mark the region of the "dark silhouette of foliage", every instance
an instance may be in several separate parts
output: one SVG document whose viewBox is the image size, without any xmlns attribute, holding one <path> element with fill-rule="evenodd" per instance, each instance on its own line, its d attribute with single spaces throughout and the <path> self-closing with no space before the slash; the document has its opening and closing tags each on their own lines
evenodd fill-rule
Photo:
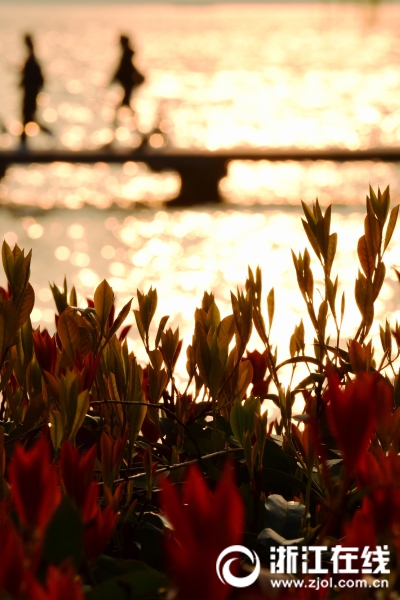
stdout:
<svg viewBox="0 0 400 600">
<path fill-rule="evenodd" d="M 57 310 L 55 335 L 31 327 L 30 314 L 34 305 L 34 291 L 29 282 L 31 254 L 3 242 L 2 261 L 7 283 L 0 291 L 0 597 L 17 599 L 106 598 L 173 598 L 242 599 L 296 596 L 303 599 L 345 596 L 333 578 L 331 587 L 272 590 L 269 546 L 373 547 L 387 544 L 391 554 L 389 585 L 382 597 L 397 597 L 400 568 L 400 392 L 399 381 L 400 325 L 385 323 L 380 329 L 381 357 L 369 336 L 374 317 L 374 307 L 387 273 L 383 258 L 396 225 L 398 205 L 390 211 L 389 189 L 369 192 L 363 235 L 356 246 L 360 263 L 354 293 L 361 317 L 350 340 L 342 340 L 341 330 L 345 306 L 344 293 L 339 301 L 339 279 L 333 275 L 338 235 L 331 232 L 331 207 L 323 213 L 317 201 L 311 208 L 303 204 L 305 232 L 322 270 L 323 293 L 314 293 L 315 269 L 308 250 L 293 256 L 296 276 L 313 332 L 312 352 L 307 347 L 303 320 L 294 329 L 286 359 L 278 361 L 279 330 L 274 334 L 274 290 L 264 300 L 260 268 L 250 270 L 243 289 L 231 294 L 232 313 L 222 317 L 212 293 L 206 292 L 195 312 L 192 342 L 186 349 L 187 381 L 180 390 L 173 372 L 183 348 L 178 329 L 169 329 L 166 315 L 152 328 L 158 302 L 157 290 L 138 291 L 133 317 L 148 358 L 141 366 L 126 342 L 132 299 L 116 314 L 113 289 L 103 280 L 86 306 L 78 308 L 76 290 L 51 286 Z M 217 579 L 214 562 L 226 546 L 243 543 L 261 559 L 261 576 L 249 589 L 233 589 Z M 250 352 L 246 349 L 254 326 L 261 341 L 261 350 Z M 294 401 L 298 395 L 304 399 L 304 412 L 293 416 Z M 280 419 L 267 420 L 270 403 L 280 408 Z M 281 373 L 284 366 L 291 368 L 290 385 L 283 386 Z M 371 597 L 368 589 L 352 589 L 351 598 Z M 250 566 L 237 563 L 237 573 L 245 574 Z M 290 576 L 296 580 L 310 580 L 300 571 Z"/>
</svg>

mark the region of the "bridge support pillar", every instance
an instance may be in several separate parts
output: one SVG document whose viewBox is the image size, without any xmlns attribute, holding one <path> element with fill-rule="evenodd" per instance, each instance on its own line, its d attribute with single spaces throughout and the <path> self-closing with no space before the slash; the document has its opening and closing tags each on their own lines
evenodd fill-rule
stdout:
<svg viewBox="0 0 400 600">
<path fill-rule="evenodd" d="M 173 169 L 181 176 L 181 187 L 179 195 L 167 203 L 168 206 L 177 207 L 184 207 L 200 205 L 210 203 L 219 203 L 223 202 L 219 192 L 219 184 L 221 179 L 227 175 L 227 168 L 226 161 L 214 158 L 202 157 L 195 158 L 185 164 L 180 164 Z"/>
<path fill-rule="evenodd" d="M 6 172 L 6 171 L 9 166 L 8 162 L 0 160 L 0 181 L 5 176 Z"/>
</svg>

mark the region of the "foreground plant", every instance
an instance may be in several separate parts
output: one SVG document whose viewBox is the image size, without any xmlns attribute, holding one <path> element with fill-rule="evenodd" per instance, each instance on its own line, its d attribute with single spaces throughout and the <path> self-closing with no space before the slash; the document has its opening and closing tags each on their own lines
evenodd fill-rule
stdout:
<svg viewBox="0 0 400 600">
<path fill-rule="evenodd" d="M 242 499 L 234 483 L 232 469 L 226 467 L 214 495 L 210 490 L 197 466 L 191 465 L 183 489 L 183 499 L 180 499 L 174 487 L 168 480 L 164 480 L 161 506 L 172 526 L 172 531 L 167 537 L 167 558 L 171 572 L 178 588 L 176 598 L 180 600 L 190 597 L 194 600 L 206 598 L 224 600 L 230 594 L 230 588 L 218 578 L 216 570 L 217 559 L 222 551 L 241 542 L 244 525 L 244 511 Z"/>
<path fill-rule="evenodd" d="M 309 582 L 313 559 L 307 548 L 321 545 L 332 551 L 338 546 L 359 549 L 357 579 L 367 580 L 361 571 L 363 547 L 388 547 L 390 566 L 387 590 L 380 590 L 381 597 L 398 598 L 400 567 L 400 451 L 400 325 L 386 321 L 380 328 L 380 357 L 370 335 L 375 306 L 385 278 L 384 256 L 395 228 L 399 206 L 390 210 L 389 190 L 375 194 L 370 188 L 363 234 L 356 244 L 360 266 L 355 285 L 355 298 L 361 315 L 351 339 L 343 340 L 341 331 L 346 301 L 334 272 L 338 235 L 331 232 L 331 207 L 323 213 L 317 201 L 311 208 L 303 204 L 305 233 L 319 264 L 316 273 L 308 250 L 293 255 L 294 267 L 307 314 L 294 329 L 285 360 L 273 337 L 275 290 L 267 293 L 265 317 L 261 270 L 250 270 L 243 290 L 231 294 L 232 313 L 222 317 L 212 294 L 206 291 L 195 313 L 192 342 L 186 349 L 187 383 L 179 390 L 174 373 L 183 346 L 178 331 L 167 327 L 168 316 L 153 324 L 158 301 L 156 289 L 137 293 L 138 306 L 132 311 L 138 334 L 148 358 L 140 365 L 127 343 L 132 299 L 116 314 L 112 287 L 103 280 L 85 307 L 78 307 L 76 290 L 51 286 L 57 310 L 55 334 L 33 328 L 29 317 L 34 305 L 34 292 L 29 282 L 31 254 L 3 243 L 2 258 L 7 284 L 0 291 L 0 598 L 23 600 L 46 598 L 117 598 L 238 599 L 269 598 L 274 574 L 272 547 L 285 551 L 292 546 L 304 557 L 289 577 Z M 241 543 L 261 558 L 260 580 L 242 592 L 222 582 L 216 572 L 216 562 L 222 550 Z M 297 592 L 302 599 L 344 596 L 340 588 L 314 592 L 308 584 Z M 250 561 L 229 563 L 232 573 L 244 577 L 254 568 Z M 249 353 L 248 346 L 253 326 L 259 337 L 260 347 Z M 294 401 L 298 395 L 305 401 L 303 413 L 293 415 Z M 267 418 L 270 406 L 279 407 L 280 417 L 274 421 Z M 306 325 L 314 331 L 311 352 L 306 343 Z M 290 385 L 283 385 L 282 368 L 291 368 Z M 339 584 L 331 563 L 327 562 L 333 588 Z M 352 590 L 352 597 L 369 597 L 361 588 Z M 277 598 L 292 597 L 291 591 L 282 589 Z"/>
</svg>

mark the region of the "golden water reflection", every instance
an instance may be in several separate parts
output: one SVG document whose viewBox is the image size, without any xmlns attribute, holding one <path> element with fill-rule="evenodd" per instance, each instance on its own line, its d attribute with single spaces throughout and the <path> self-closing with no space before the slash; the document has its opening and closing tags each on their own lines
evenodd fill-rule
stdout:
<svg viewBox="0 0 400 600">
<path fill-rule="evenodd" d="M 230 291 L 245 285 L 248 264 L 254 270 L 258 265 L 262 268 L 264 299 L 271 287 L 275 288 L 276 312 L 272 333 L 273 344 L 278 344 L 280 361 L 288 357 L 289 338 L 302 318 L 306 327 L 308 345 L 312 342 L 311 325 L 296 281 L 290 249 L 297 253 L 305 248 L 305 235 L 302 229 L 298 207 L 284 213 L 275 209 L 216 209 L 179 212 L 143 210 L 131 215 L 115 212 L 105 218 L 102 212 L 87 208 L 78 214 L 63 211 L 53 216 L 25 217 L 17 221 L 6 213 L 1 225 L 1 233 L 9 243 L 17 242 L 21 247 L 33 248 L 32 281 L 36 295 L 36 305 L 31 317 L 34 324 L 54 328 L 54 307 L 47 283 L 54 281 L 61 286 L 65 274 L 70 285 L 76 285 L 80 304 L 85 306 L 87 297 L 92 297 L 95 287 L 105 276 L 115 290 L 118 308 L 136 295 L 136 289 L 147 291 L 151 285 L 157 288 L 159 300 L 153 333 L 160 318 L 165 314 L 170 315 L 170 327 L 178 327 L 186 345 L 192 341 L 194 311 L 200 304 L 204 290 L 213 291 L 222 316 L 230 314 Z M 358 270 L 355 248 L 357 240 L 363 232 L 362 209 L 333 207 L 332 230 L 339 232 L 337 259 L 332 272 L 333 276 L 339 275 L 339 299 L 342 291 L 346 293 L 346 312 L 342 332 L 344 338 L 353 336 L 361 319 L 354 300 L 354 281 Z M 382 323 L 387 317 L 393 325 L 400 316 L 398 285 L 392 266 L 400 266 L 400 233 L 397 229 L 386 255 L 387 278 L 376 306 L 376 320 L 371 331 L 379 350 L 378 320 Z M 143 362 L 146 357 L 134 325 L 129 335 L 130 344 Z M 318 289 L 322 289 L 322 272 L 314 257 L 312 263 L 316 283 L 315 300 L 318 305 Z M 185 379 L 185 357 L 183 353 L 178 364 L 178 378 Z M 257 335 L 253 334 L 249 348 L 261 347 Z M 33 226 L 43 232 L 40 238 L 31 235 Z"/>
<path fill-rule="evenodd" d="M 336 145 L 352 148 L 397 144 L 400 138 L 399 73 L 399 40 L 400 10 L 397 4 L 380 5 L 372 12 L 368 6 L 335 4 L 300 4 L 289 7 L 276 5 L 158 6 L 156 20 L 153 9 L 143 5 L 121 6 L 97 6 L 95 14 L 90 6 L 27 6 L 21 11 L 10 6 L 3 8 L 0 29 L 0 46 L 4 59 L 0 61 L 2 113 L 9 131 L 0 136 L 0 147 L 15 147 L 20 130 L 16 85 L 18 78 L 17 66 L 24 60 L 18 32 L 27 28 L 35 32 L 38 53 L 46 76 L 46 87 L 39 100 L 42 118 L 56 132 L 54 140 L 38 134 L 37 128 L 31 132 L 33 147 L 59 146 L 77 150 L 84 148 L 94 149 L 110 142 L 113 137 L 114 108 L 120 100 L 121 90 L 108 84 L 119 53 L 116 42 L 121 29 L 134 36 L 137 66 L 146 74 L 146 83 L 137 91 L 133 105 L 137 116 L 120 114 L 116 145 L 135 145 L 134 133 L 150 131 L 157 121 L 167 123 L 171 143 L 177 147 L 214 149 L 239 146 L 264 147 L 276 146 L 321 147 Z"/>
<path fill-rule="evenodd" d="M 164 203 L 178 195 L 180 188 L 180 177 L 175 173 L 152 173 L 145 164 L 128 161 L 121 166 L 98 163 L 93 166 L 56 163 L 49 165 L 34 164 L 10 167 L 0 183 L 0 204 L 7 206 L 29 207 L 42 209 L 63 208 L 77 210 L 86 205 L 96 207 L 106 211 L 114 206 L 129 210 L 137 206 L 161 207 Z M 322 206 L 332 203 L 359 206 L 364 200 L 367 187 L 370 182 L 375 189 L 379 186 L 383 189 L 389 184 L 393 200 L 400 196 L 400 163 L 386 163 L 378 161 L 351 161 L 343 163 L 322 160 L 301 162 L 291 161 L 274 162 L 263 160 L 259 161 L 233 161 L 228 164 L 228 175 L 220 181 L 220 194 L 224 201 L 232 205 L 298 205 L 300 198 L 311 203 L 317 196 Z"/>
<path fill-rule="evenodd" d="M 150 132 L 155 125 L 169 136 L 171 146 L 192 149 L 294 147 L 346 147 L 397 146 L 400 141 L 400 5 L 393 3 L 370 9 L 362 6 L 327 3 L 310 5 L 273 5 L 157 6 L 157 16 L 145 5 L 95 7 L 67 6 L 3 7 L 0 28 L 1 116 L 8 130 L 0 135 L 0 148 L 16 148 L 20 133 L 17 65 L 23 64 L 20 31 L 33 30 L 37 41 L 37 51 L 47 78 L 46 88 L 40 97 L 40 115 L 56 134 L 53 140 L 29 128 L 31 148 L 97 149 L 111 142 L 117 150 L 138 146 L 141 134 Z M 399 201 L 399 165 L 374 162 L 341 164 L 324 161 L 300 163 L 231 162 L 227 177 L 221 181 L 221 194 L 230 205 L 180 212 L 162 209 L 162 203 L 178 194 L 180 182 L 175 173 L 152 174 L 144 164 L 128 161 L 120 167 L 99 163 L 92 166 L 63 164 L 12 166 L 0 182 L 1 234 L 10 243 L 33 249 L 32 280 L 36 295 L 33 323 L 54 327 L 54 308 L 47 282 L 76 284 L 82 305 L 105 276 L 111 281 L 120 308 L 139 289 L 157 288 L 160 301 L 155 320 L 169 313 L 171 327 L 179 326 L 186 345 L 191 339 L 194 309 L 199 306 L 204 289 L 213 291 L 223 317 L 230 312 L 229 291 L 245 284 L 247 265 L 263 267 L 264 297 L 273 285 L 276 290 L 276 315 L 271 336 L 282 359 L 288 356 L 289 337 L 302 317 L 310 333 L 310 325 L 294 273 L 290 250 L 302 251 L 305 244 L 298 207 L 300 197 L 310 203 L 318 196 L 323 205 L 334 202 L 333 230 L 340 230 L 338 254 L 333 274 L 339 273 L 340 289 L 346 292 L 346 314 L 342 336 L 352 336 L 361 318 L 352 296 L 357 271 L 355 244 L 362 231 L 361 209 L 369 183 L 383 188 L 390 184 L 394 202 Z M 137 66 L 146 76 L 146 83 L 139 89 L 132 105 L 136 116 L 120 111 L 115 132 L 113 123 L 120 90 L 107 84 L 116 62 L 121 23 L 135 41 Z M 391 266 L 400 264 L 400 235 L 396 232 L 386 258 L 387 278 L 375 310 L 379 320 L 400 318 L 398 288 Z M 128 339 L 142 361 L 146 359 L 134 327 Z M 185 378 L 184 354 L 178 365 L 178 377 Z M 317 286 L 321 286 L 321 275 L 314 258 Z M 151 143 L 155 149 L 161 142 L 156 136 Z M 254 335 L 249 349 L 260 344 Z M 377 322 L 371 331 L 376 339 Z"/>
<path fill-rule="evenodd" d="M 141 133 L 150 132 L 157 123 L 161 132 L 168 132 L 171 147 L 208 149 L 244 147 L 261 148 L 289 146 L 323 148 L 333 145 L 353 149 L 400 144 L 400 6 L 394 3 L 371 6 L 330 4 L 271 5 L 157 6 L 157 16 L 145 5 L 96 7 L 95 15 L 89 6 L 26 6 L 22 12 L 13 6 L 3 7 L 0 28 L 1 117 L 8 130 L 0 135 L 0 148 L 17 147 L 20 133 L 17 66 L 24 60 L 19 30 L 34 30 L 38 52 L 46 77 L 46 87 L 39 97 L 39 116 L 52 127 L 54 138 L 30 130 L 29 144 L 31 148 L 61 147 L 73 150 L 99 148 L 112 142 L 115 149 L 137 147 Z M 151 174 L 145 166 L 130 162 L 121 169 L 100 164 L 93 167 L 64 165 L 13 167 L 0 183 L 0 202 L 19 205 L 62 206 L 76 210 L 87 203 L 107 210 L 114 202 L 125 208 L 138 201 L 156 204 L 175 196 L 180 186 L 177 174 Z M 297 203 L 299 195 L 313 198 L 318 187 L 326 201 L 354 201 L 367 180 L 371 165 L 298 164 L 232 163 L 220 190 L 226 199 L 234 203 L 273 202 Z M 115 132 L 113 122 L 121 91 L 108 83 L 118 55 L 117 39 L 122 26 L 134 39 L 138 67 L 146 76 L 146 82 L 138 89 L 132 104 L 135 114 L 120 109 Z M 374 185 L 385 179 L 395 193 L 400 171 L 395 165 L 374 165 Z M 159 132 L 150 137 L 154 148 L 162 146 Z"/>
</svg>

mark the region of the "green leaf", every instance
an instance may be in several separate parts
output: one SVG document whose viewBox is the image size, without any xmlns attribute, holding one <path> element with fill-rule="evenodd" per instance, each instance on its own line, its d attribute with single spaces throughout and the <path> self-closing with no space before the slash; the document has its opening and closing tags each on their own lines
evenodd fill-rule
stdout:
<svg viewBox="0 0 400 600">
<path fill-rule="evenodd" d="M 233 337 L 235 330 L 235 326 L 234 315 L 229 315 L 223 319 L 220 323 L 218 327 L 217 338 L 218 347 L 221 349 L 228 349 L 230 343 Z"/>
<path fill-rule="evenodd" d="M 144 343 L 145 343 L 145 330 L 142 321 L 140 313 L 138 310 L 133 310 L 138 330 L 141 338 Z"/>
<path fill-rule="evenodd" d="M 301 202 L 303 210 L 303 211 L 307 219 L 309 225 L 312 230 L 315 231 L 316 223 L 316 219 L 313 213 L 307 205 L 302 201 Z"/>
<path fill-rule="evenodd" d="M 215 342 L 211 350 L 211 367 L 209 373 L 209 386 L 211 397 L 215 399 L 220 389 L 224 365 L 221 360 L 216 343 Z M 223 354 L 223 352 L 220 353 Z"/>
<path fill-rule="evenodd" d="M 154 368 L 149 364 L 148 368 L 149 384 L 148 392 L 152 403 L 155 404 L 159 402 L 162 393 L 168 381 L 168 376 L 163 368 L 159 370 Z M 152 352 L 159 352 L 158 350 Z"/>
<path fill-rule="evenodd" d="M 238 331 L 240 331 L 240 321 L 241 323 L 240 314 L 240 309 L 239 305 L 238 300 L 233 292 L 230 292 L 232 308 L 233 313 L 235 320 L 236 326 Z"/>
<path fill-rule="evenodd" d="M 387 218 L 388 212 L 389 214 L 390 204 L 390 189 L 389 184 L 381 195 L 382 217 L 382 226 L 383 226 Z"/>
<path fill-rule="evenodd" d="M 68 306 L 67 295 L 66 280 L 64 280 L 64 290 L 61 292 L 55 284 L 49 284 L 56 306 L 58 312 L 60 316 Z"/>
<path fill-rule="evenodd" d="M 105 333 L 107 324 L 110 311 L 114 301 L 114 294 L 112 289 L 106 280 L 103 280 L 98 286 L 95 291 L 94 298 L 94 305 L 96 313 L 99 318 L 101 335 Z"/>
<path fill-rule="evenodd" d="M 147 407 L 142 404 L 134 404 L 128 408 L 129 437 L 131 446 L 135 442 L 138 436 L 143 424 L 147 411 Z M 145 402 L 145 396 L 143 392 L 137 401 L 141 402 Z"/>
<path fill-rule="evenodd" d="M 29 317 L 33 309 L 35 300 L 35 296 L 34 291 L 32 286 L 28 283 L 24 293 L 21 300 L 18 310 L 18 328 L 22 327 L 25 323 Z"/>
<path fill-rule="evenodd" d="M 365 235 L 360 238 L 358 242 L 357 251 L 361 266 L 367 278 L 371 277 L 374 270 L 374 260 L 371 254 L 366 240 L 366 236 Z"/>
<path fill-rule="evenodd" d="M 64 434 L 64 424 L 62 415 L 60 411 L 56 410 L 52 410 L 50 413 L 50 432 L 53 448 L 56 453 L 61 445 Z"/>
<path fill-rule="evenodd" d="M 31 250 L 25 258 L 24 253 L 16 244 L 12 251 L 6 242 L 3 242 L 2 253 L 3 267 L 12 290 L 12 299 L 15 306 L 18 309 L 20 305 L 22 297 L 28 284 L 30 273 Z"/>
<path fill-rule="evenodd" d="M 248 430 L 252 436 L 254 429 L 254 414 L 256 413 L 260 414 L 261 410 L 260 399 L 252 396 L 242 404 L 242 401 L 238 398 L 232 408 L 230 418 L 230 423 L 234 436 L 241 446 L 244 447 L 245 439 L 245 434 Z"/>
<path fill-rule="evenodd" d="M 325 300 L 321 302 L 318 313 L 318 321 L 319 335 L 323 337 L 325 336 L 325 331 L 327 319 L 328 304 L 329 303 Z"/>
<path fill-rule="evenodd" d="M 190 432 L 196 441 L 198 446 L 203 454 L 208 454 L 216 451 L 223 450 L 226 446 L 226 437 L 224 432 L 219 429 L 215 430 L 211 427 L 206 427 L 199 423 L 192 423 L 189 427 Z M 197 450 L 190 435 L 185 437 L 184 450 L 191 456 L 198 456 Z"/>
<path fill-rule="evenodd" d="M 316 199 L 315 205 L 313 202 L 313 211 L 316 218 L 317 222 L 323 220 L 323 217 L 321 209 L 319 204 L 318 197 Z"/>
<path fill-rule="evenodd" d="M 243 448 L 244 442 L 244 435 L 246 431 L 247 421 L 247 416 L 240 399 L 238 399 L 233 406 L 231 411 L 230 418 L 230 423 L 234 436 L 239 443 Z"/>
<path fill-rule="evenodd" d="M 333 315 L 336 320 L 336 311 L 335 302 L 336 298 L 337 286 L 338 279 L 336 277 L 335 285 L 334 285 L 329 277 L 328 277 L 326 281 L 326 285 L 328 301 Z"/>
<path fill-rule="evenodd" d="M 325 236 L 325 229 L 324 222 L 322 217 L 321 215 L 321 219 L 318 220 L 316 227 L 316 237 L 318 241 L 318 244 L 324 259 L 326 262 L 327 248 L 327 240 Z"/>
<path fill-rule="evenodd" d="M 238 375 L 236 387 L 235 392 L 237 397 L 241 400 L 244 396 L 253 378 L 253 369 L 252 364 L 250 360 L 245 360 L 239 364 L 238 371 Z"/>
<path fill-rule="evenodd" d="M 32 326 L 30 318 L 28 318 L 22 327 L 21 332 L 21 336 L 23 351 L 25 357 L 26 365 L 31 361 L 33 354 L 33 345 Z"/>
<path fill-rule="evenodd" d="M 383 262 L 379 262 L 375 272 L 372 284 L 372 301 L 374 302 L 377 298 L 379 294 L 385 278 L 386 270 L 385 264 Z"/>
<path fill-rule="evenodd" d="M 71 361 L 74 360 L 76 352 L 80 344 L 80 335 L 79 328 L 71 314 L 70 314 L 66 308 L 60 315 L 57 327 L 57 331 L 64 349 L 67 355 Z"/>
<path fill-rule="evenodd" d="M 135 536 L 135 540 L 140 544 L 140 555 L 142 560 L 147 564 L 160 571 L 165 571 L 165 560 L 164 537 L 162 529 L 156 526 L 152 523 L 146 522 L 138 531 Z M 162 527 L 162 523 L 160 520 L 160 527 Z"/>
<path fill-rule="evenodd" d="M 302 520 L 304 516 L 305 506 L 299 502 L 287 501 L 280 495 L 276 494 L 272 494 L 267 499 L 265 503 L 266 512 L 265 517 L 265 526 L 272 529 L 287 540 L 301 537 L 301 528 Z"/>
<path fill-rule="evenodd" d="M 271 289 L 267 297 L 267 304 L 268 312 L 269 326 L 271 329 L 274 316 L 275 306 L 275 301 L 274 288 L 271 288 Z"/>
<path fill-rule="evenodd" d="M 220 322 L 220 312 L 215 302 L 214 301 L 208 311 L 206 319 L 206 324 L 207 332 L 211 326 L 214 330 L 216 330 Z"/>
<path fill-rule="evenodd" d="M 266 439 L 263 457 L 263 465 L 267 468 L 273 469 L 290 474 L 294 473 L 296 466 L 296 460 L 283 452 L 282 447 L 282 441 L 275 436 L 276 442 L 271 439 Z"/>
<path fill-rule="evenodd" d="M 294 332 L 290 338 L 289 346 L 289 350 L 291 358 L 293 358 L 298 350 L 297 345 L 295 333 Z"/>
<path fill-rule="evenodd" d="M 161 318 L 159 326 L 157 332 L 155 340 L 155 348 L 157 348 L 160 342 L 162 334 L 169 318 L 169 316 L 165 316 Z"/>
<path fill-rule="evenodd" d="M 399 209 L 399 205 L 396 205 L 391 212 L 385 236 L 383 251 L 385 251 L 392 237 L 396 224 L 398 216 Z"/>
<path fill-rule="evenodd" d="M 284 366 L 290 364 L 294 364 L 303 362 L 305 363 L 309 363 L 317 365 L 320 367 L 322 366 L 320 361 L 317 359 L 313 357 L 309 356 L 300 356 L 288 359 L 287 359 L 281 363 L 280 363 L 276 366 L 276 370 L 278 370 Z"/>
<path fill-rule="evenodd" d="M 109 331 L 107 337 L 109 340 L 116 333 L 127 317 L 130 311 L 132 299 L 126 304 L 125 304 L 123 308 L 122 308 L 114 322 Z"/>
<path fill-rule="evenodd" d="M 85 600 L 128 600 L 147 600 L 151 598 L 164 597 L 169 582 L 164 574 L 157 571 L 138 561 L 125 561 L 120 567 L 121 570 L 128 562 L 132 572 L 123 574 L 108 580 L 85 595 Z"/>
<path fill-rule="evenodd" d="M 325 214 L 323 218 L 324 225 L 325 239 L 329 240 L 330 235 L 331 215 L 332 205 L 329 205 L 326 209 Z"/>
<path fill-rule="evenodd" d="M 73 286 L 70 293 L 69 304 L 69 305 L 73 307 L 77 307 L 77 296 L 75 286 Z"/>
<path fill-rule="evenodd" d="M 89 395 L 88 390 L 84 390 L 78 395 L 76 411 L 75 416 L 69 436 L 69 439 L 74 440 L 75 436 L 82 424 L 89 409 Z"/>
<path fill-rule="evenodd" d="M 204 382 L 209 386 L 209 377 L 211 369 L 211 355 L 210 350 L 203 332 L 200 328 L 199 330 L 199 339 L 195 349 L 196 362 L 199 370 L 200 375 Z"/>
<path fill-rule="evenodd" d="M 371 186 L 370 184 L 369 187 L 370 197 L 367 196 L 367 211 L 369 215 L 371 212 L 370 208 L 372 208 L 373 212 L 378 219 L 379 215 L 379 208 L 378 198 L 377 198 L 375 193 Z"/>
<path fill-rule="evenodd" d="M 366 280 L 364 276 L 359 272 L 358 277 L 355 283 L 355 297 L 357 305 L 362 315 L 364 316 L 365 307 L 364 306 L 365 302 L 366 290 Z"/>
<path fill-rule="evenodd" d="M 7 279 L 11 286 L 14 280 L 14 257 L 12 251 L 10 247 L 4 239 L 2 247 L 2 262 L 4 271 L 6 275 Z"/>
<path fill-rule="evenodd" d="M 72 558 L 77 566 L 79 565 L 83 556 L 83 525 L 80 517 L 76 509 L 72 504 L 68 497 L 64 496 L 51 521 L 46 530 L 43 547 L 43 556 L 46 561 L 53 564 L 60 564 L 63 560 Z"/>
<path fill-rule="evenodd" d="M 162 355 L 165 364 L 170 372 L 172 372 L 174 363 L 174 357 L 177 350 L 178 345 L 179 341 L 179 328 L 177 328 L 174 333 L 170 327 L 165 332 L 161 334 L 161 343 Z"/>
<path fill-rule="evenodd" d="M 342 324 L 345 310 L 345 292 L 342 293 L 341 306 L 341 319 L 340 324 Z"/>
<path fill-rule="evenodd" d="M 110 397 L 111 400 L 115 402 L 120 402 L 121 400 L 119 392 L 115 374 L 112 372 L 110 372 L 108 378 L 107 382 L 108 384 L 108 389 Z"/>
<path fill-rule="evenodd" d="M 325 269 L 328 276 L 330 275 L 330 273 L 336 252 L 337 246 L 337 240 L 338 238 L 337 233 L 334 233 L 329 236 L 328 250 L 327 253 Z"/>
<path fill-rule="evenodd" d="M 142 294 L 138 289 L 137 294 L 139 306 L 139 310 L 143 327 L 146 335 L 146 340 L 148 340 L 148 334 L 150 325 L 156 310 L 158 301 L 156 288 L 153 290 L 151 286 L 149 290 L 146 295 Z"/>
<path fill-rule="evenodd" d="M 324 381 L 326 376 L 322 373 L 323 374 L 317 373 L 312 373 L 304 379 L 296 386 L 295 390 L 300 390 L 305 388 L 309 385 L 322 384 Z"/>
<path fill-rule="evenodd" d="M 381 243 L 381 228 L 378 219 L 373 215 L 369 214 L 364 218 L 364 223 L 365 237 L 368 251 L 374 262 L 376 257 L 376 256 L 379 251 Z"/>
<path fill-rule="evenodd" d="M 307 222 L 302 219 L 302 224 L 308 238 L 308 239 L 318 258 L 321 258 L 321 253 L 319 243 L 311 228 Z"/>
<path fill-rule="evenodd" d="M 43 399 L 43 394 L 41 393 L 36 396 L 30 401 L 29 405 L 24 417 L 23 426 L 23 430 L 26 431 L 32 428 L 37 422 L 43 413 L 46 407 L 46 405 Z"/>
<path fill-rule="evenodd" d="M 7 299 L 0 302 L 0 359 L 4 356 L 8 348 L 11 344 L 17 331 L 18 323 L 18 318 L 17 311 L 12 301 Z"/>
</svg>

